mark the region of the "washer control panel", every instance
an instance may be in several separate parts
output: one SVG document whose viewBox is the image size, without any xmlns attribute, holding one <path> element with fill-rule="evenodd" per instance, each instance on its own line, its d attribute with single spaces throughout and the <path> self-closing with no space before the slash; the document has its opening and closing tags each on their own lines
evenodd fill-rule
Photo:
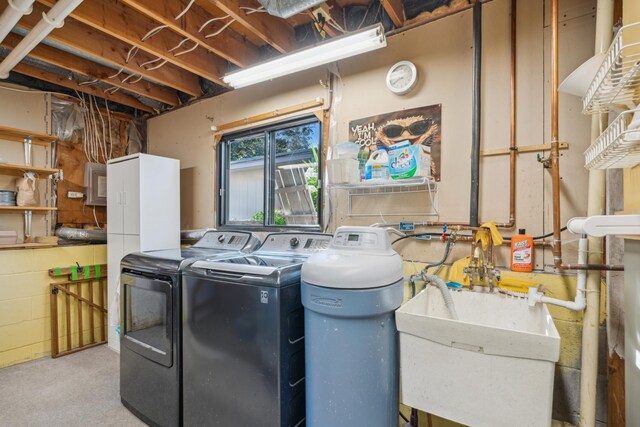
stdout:
<svg viewBox="0 0 640 427">
<path fill-rule="evenodd" d="M 330 234 L 310 233 L 273 233 L 268 235 L 263 244 L 260 248 L 259 252 L 306 254 L 312 254 L 324 250 L 328 248 L 332 238 Z"/>
<path fill-rule="evenodd" d="M 239 251 L 252 244 L 257 245 L 259 244 L 259 240 L 250 233 L 229 231 L 207 231 L 204 235 L 193 247 L 200 248 L 232 250 L 237 250 Z"/>
</svg>

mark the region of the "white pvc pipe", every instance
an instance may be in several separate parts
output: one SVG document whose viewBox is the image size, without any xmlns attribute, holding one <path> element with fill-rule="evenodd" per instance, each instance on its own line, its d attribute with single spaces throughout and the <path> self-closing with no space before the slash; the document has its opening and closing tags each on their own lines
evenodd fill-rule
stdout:
<svg viewBox="0 0 640 427">
<path fill-rule="evenodd" d="M 534 305 L 536 303 L 545 303 L 560 306 L 575 311 L 581 311 L 585 309 L 586 305 L 586 299 L 585 295 L 586 291 L 587 274 L 586 270 L 579 270 L 577 273 L 576 293 L 574 301 L 570 301 L 547 297 L 542 293 L 539 292 L 535 287 L 529 288 L 529 292 L 528 296 L 530 305 Z M 587 264 L 588 246 L 588 239 L 585 237 L 581 237 L 579 241 L 578 264 Z"/>
<path fill-rule="evenodd" d="M 2 42 L 18 22 L 23 15 L 27 15 L 31 13 L 34 0 L 8 0 L 8 4 L 4 11 L 0 17 L 0 42 Z"/>
<path fill-rule="evenodd" d="M 586 287 L 586 309 L 583 316 L 581 372 L 580 383 L 580 427 L 596 427 L 596 414 L 599 344 L 600 299 L 601 271 L 588 271 Z M 614 0 L 597 0 L 596 27 L 594 54 L 606 52 L 613 39 L 613 18 Z M 587 216 L 605 215 L 605 199 L 606 171 L 591 169 L 589 173 L 589 181 L 587 203 Z M 602 239 L 591 237 L 588 243 L 588 255 L 587 264 L 602 264 Z M 606 127 L 609 117 L 605 114 L 592 116 L 591 135 L 591 141 L 596 140 L 600 134 Z"/>
<path fill-rule="evenodd" d="M 9 76 L 9 72 L 41 42 L 54 28 L 61 28 L 64 24 L 64 20 L 75 8 L 81 4 L 83 0 L 60 0 L 46 13 L 42 13 L 42 18 L 36 25 L 22 40 L 0 64 L 0 78 L 5 79 Z"/>
</svg>

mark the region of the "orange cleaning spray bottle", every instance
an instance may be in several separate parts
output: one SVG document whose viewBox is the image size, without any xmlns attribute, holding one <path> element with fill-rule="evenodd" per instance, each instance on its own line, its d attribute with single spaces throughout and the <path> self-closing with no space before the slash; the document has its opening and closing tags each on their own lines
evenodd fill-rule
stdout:
<svg viewBox="0 0 640 427">
<path fill-rule="evenodd" d="M 527 235 L 525 229 L 519 229 L 519 235 L 514 235 L 511 239 L 511 270 L 518 272 L 531 272 L 533 269 L 533 239 L 531 236 Z"/>
</svg>

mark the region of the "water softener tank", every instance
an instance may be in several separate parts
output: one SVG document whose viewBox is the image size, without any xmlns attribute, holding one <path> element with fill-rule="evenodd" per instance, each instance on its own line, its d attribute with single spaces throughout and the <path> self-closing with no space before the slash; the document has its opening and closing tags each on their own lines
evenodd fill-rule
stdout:
<svg viewBox="0 0 640 427">
<path fill-rule="evenodd" d="M 389 427 L 398 425 L 398 337 L 394 314 L 403 301 L 403 281 L 402 258 L 392 249 L 385 230 L 371 227 L 340 227 L 327 250 L 311 256 L 302 268 L 301 287 L 305 321 L 306 392 L 306 427 L 350 426 L 355 427 Z"/>
</svg>

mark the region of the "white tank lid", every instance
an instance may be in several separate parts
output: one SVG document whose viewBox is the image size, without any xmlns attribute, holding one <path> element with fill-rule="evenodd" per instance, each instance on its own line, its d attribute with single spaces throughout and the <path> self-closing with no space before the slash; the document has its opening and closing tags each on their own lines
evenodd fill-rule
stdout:
<svg viewBox="0 0 640 427">
<path fill-rule="evenodd" d="M 306 283 L 322 287 L 340 289 L 357 289 L 378 288 L 394 284 L 403 279 L 402 258 L 391 247 L 388 236 L 385 230 L 373 227 L 364 227 L 344 226 L 338 228 L 328 249 L 324 251 L 313 255 L 303 264 L 301 278 Z"/>
</svg>

